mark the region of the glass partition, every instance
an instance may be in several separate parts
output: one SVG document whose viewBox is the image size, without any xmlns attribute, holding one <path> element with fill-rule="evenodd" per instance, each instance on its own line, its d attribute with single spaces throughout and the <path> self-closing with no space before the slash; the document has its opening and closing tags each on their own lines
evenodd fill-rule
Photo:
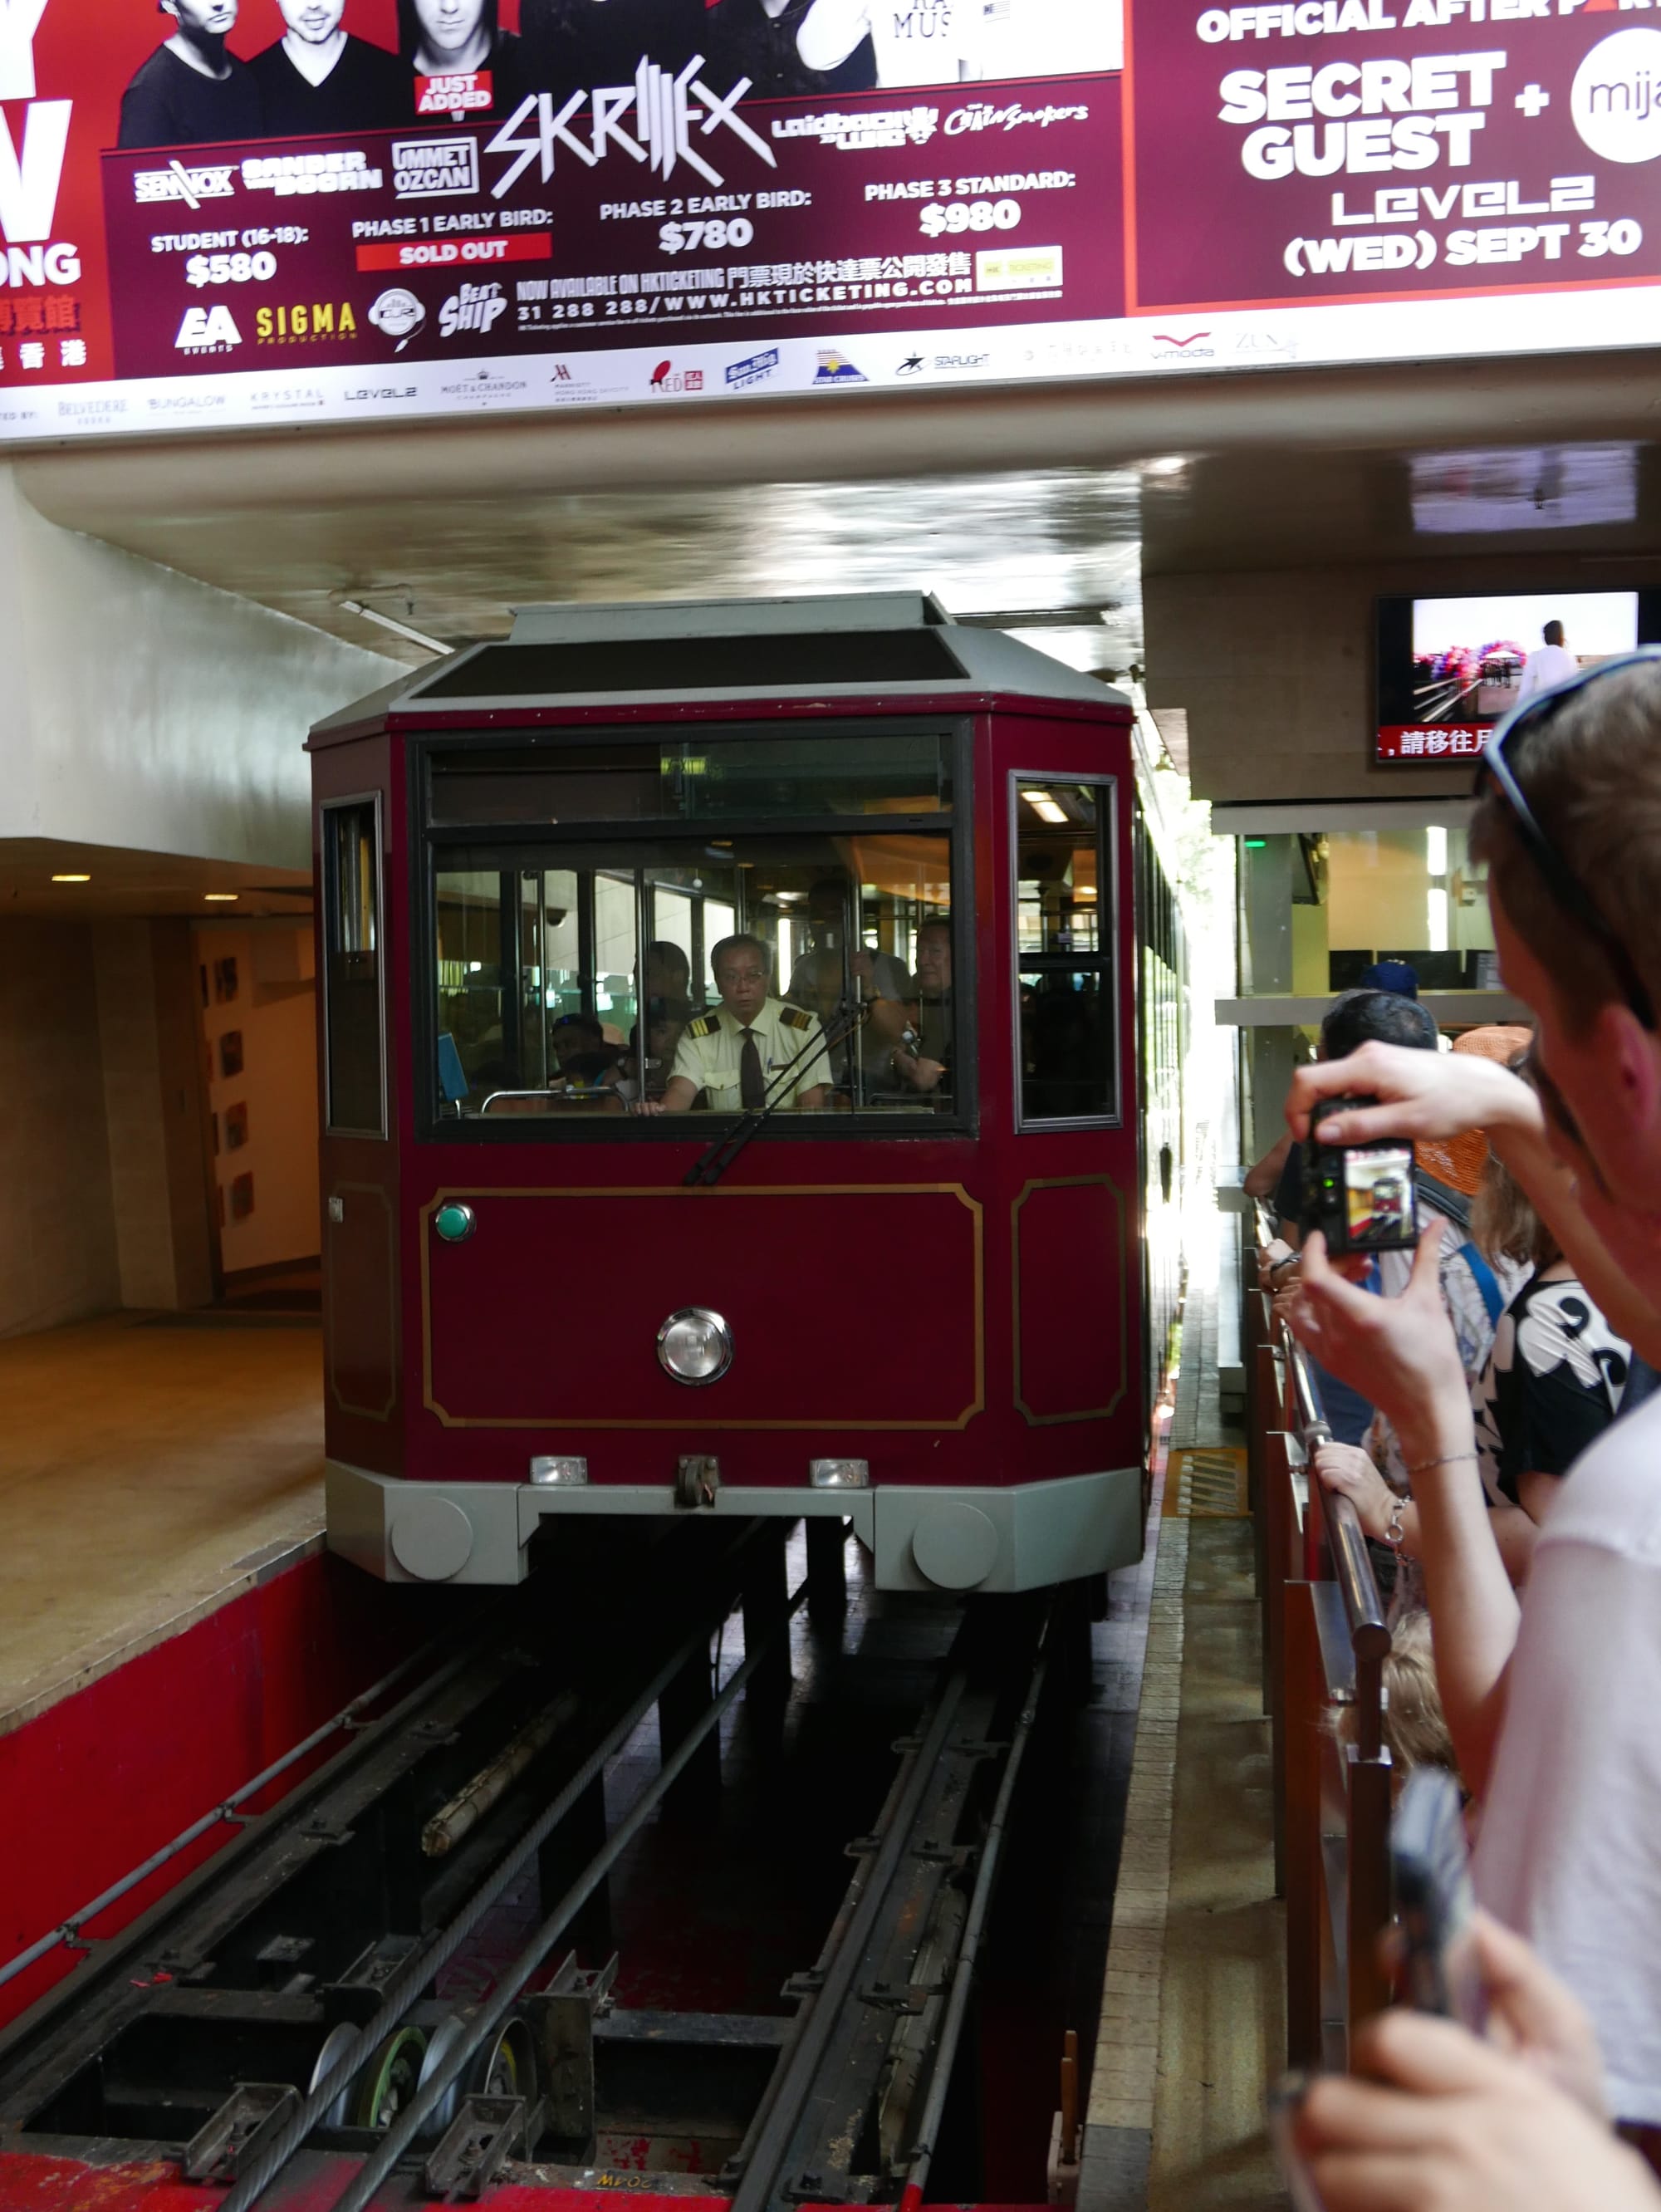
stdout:
<svg viewBox="0 0 1661 2212">
<path fill-rule="evenodd" d="M 763 1104 L 778 1112 L 882 1115 L 954 1110 L 950 838 L 945 832 L 819 836 L 742 833 L 694 846 L 621 833 L 576 848 L 450 848 L 435 852 L 433 889 L 439 1064 L 460 1071 L 446 1087 L 446 1112 L 464 1122 L 530 1115 L 555 1123 L 606 1115 L 643 1122 L 666 1115 L 726 1115 Z"/>
<path fill-rule="evenodd" d="M 330 1133 L 383 1138 L 386 1135 L 384 1002 L 380 932 L 381 863 L 379 797 L 373 796 L 324 804 L 321 811 L 321 847 L 324 907 L 326 1125 Z"/>
<path fill-rule="evenodd" d="M 1119 1113 L 1117 1008 L 1113 952 L 1116 922 L 1112 855 L 1113 786 L 1111 781 L 1052 781 L 1016 775 L 1012 781 L 1020 1126 L 1115 1121 Z"/>
</svg>

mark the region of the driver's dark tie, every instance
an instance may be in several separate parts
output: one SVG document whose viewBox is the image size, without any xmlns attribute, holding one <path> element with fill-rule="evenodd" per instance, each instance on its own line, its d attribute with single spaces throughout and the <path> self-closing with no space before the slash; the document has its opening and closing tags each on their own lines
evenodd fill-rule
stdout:
<svg viewBox="0 0 1661 2212">
<path fill-rule="evenodd" d="M 743 1040 L 741 1058 L 741 1103 L 745 1110 L 761 1108 L 765 1102 L 766 1086 L 759 1049 L 753 1028 L 745 1025 L 741 1031 Z"/>
</svg>

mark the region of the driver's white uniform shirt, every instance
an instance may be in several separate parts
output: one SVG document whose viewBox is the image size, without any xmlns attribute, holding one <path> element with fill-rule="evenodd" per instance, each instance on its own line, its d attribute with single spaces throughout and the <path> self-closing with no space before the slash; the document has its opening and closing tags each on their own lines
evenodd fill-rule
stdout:
<svg viewBox="0 0 1661 2212">
<path fill-rule="evenodd" d="M 818 1018 L 770 996 L 751 1021 L 769 1102 L 782 1108 L 795 1104 L 803 1091 L 827 1083 L 831 1078 L 826 1052 L 815 1048 L 823 1031 Z M 684 1078 L 706 1093 L 710 1109 L 738 1111 L 743 1104 L 741 1088 L 743 1024 L 724 1005 L 692 1021 L 682 1033 L 676 1054 L 671 1079 Z M 794 1067 L 793 1080 L 782 1080 L 783 1070 Z"/>
</svg>

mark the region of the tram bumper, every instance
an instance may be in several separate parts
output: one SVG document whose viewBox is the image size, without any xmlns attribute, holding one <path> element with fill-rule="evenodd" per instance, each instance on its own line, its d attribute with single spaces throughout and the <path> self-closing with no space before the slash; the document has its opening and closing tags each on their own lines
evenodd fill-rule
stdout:
<svg viewBox="0 0 1661 2212">
<path fill-rule="evenodd" d="M 518 1583 L 528 1571 L 530 1540 L 548 1519 L 708 1515 L 728 1520 L 835 1516 L 849 1522 L 874 1560 L 876 1587 L 890 1590 L 1017 1592 L 1134 1565 L 1143 1551 L 1143 1473 L 1137 1466 L 1019 1485 L 969 1489 L 885 1484 L 865 1490 L 809 1491 L 783 1486 L 718 1489 L 710 1504 L 689 1509 L 677 1503 L 673 1486 L 544 1486 L 529 1484 L 403 1482 L 330 1460 L 327 1467 L 327 1541 L 331 1551 L 387 1582 L 498 1585 Z"/>
</svg>

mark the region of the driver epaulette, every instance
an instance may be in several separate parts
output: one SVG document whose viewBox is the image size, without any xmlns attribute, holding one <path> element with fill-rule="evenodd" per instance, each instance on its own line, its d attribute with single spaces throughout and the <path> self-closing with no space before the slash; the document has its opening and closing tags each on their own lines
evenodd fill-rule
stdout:
<svg viewBox="0 0 1661 2212">
<path fill-rule="evenodd" d="M 800 1030 L 809 1030 L 813 1027 L 815 1018 L 812 1015 L 785 1004 L 781 1007 L 779 1019 L 782 1024 Z"/>
<path fill-rule="evenodd" d="M 718 1018 L 712 1016 L 706 1016 L 693 1021 L 688 1026 L 688 1034 L 694 1038 L 706 1037 L 717 1033 L 718 1027 Z"/>
</svg>

